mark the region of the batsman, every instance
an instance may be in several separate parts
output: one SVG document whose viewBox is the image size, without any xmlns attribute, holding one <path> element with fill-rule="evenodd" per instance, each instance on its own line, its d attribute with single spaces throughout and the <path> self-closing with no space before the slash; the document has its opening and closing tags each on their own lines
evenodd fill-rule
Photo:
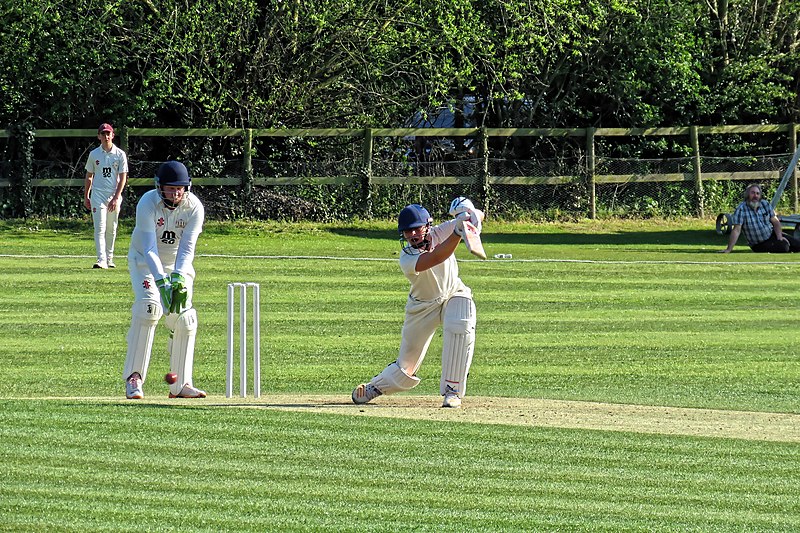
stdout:
<svg viewBox="0 0 800 533">
<path fill-rule="evenodd" d="M 204 206 L 190 190 L 191 180 L 186 166 L 178 161 L 169 161 L 160 165 L 156 174 L 156 188 L 145 193 L 137 203 L 135 227 L 132 234 L 128 258 L 129 269 L 134 295 L 131 324 L 127 336 L 127 353 L 123 373 L 126 384 L 126 398 L 143 399 L 143 384 L 146 379 L 156 327 L 162 315 L 170 332 L 168 344 L 171 371 L 177 375 L 177 380 L 170 387 L 169 398 L 203 398 L 207 393 L 194 387 L 192 376 L 197 325 L 197 314 L 192 305 L 193 286 L 195 271 L 193 266 L 196 244 L 204 223 Z"/>
<path fill-rule="evenodd" d="M 415 375 L 440 324 L 443 328 L 442 371 L 440 381 L 440 394 L 444 397 L 442 408 L 459 408 L 466 392 L 467 380 L 474 352 L 476 320 L 476 310 L 471 291 L 459 277 L 458 266 L 454 253 L 464 235 L 465 225 L 471 223 L 479 235 L 484 215 L 468 198 L 458 197 L 452 201 L 449 212 L 454 218 L 432 227 L 433 218 L 425 208 L 417 204 L 408 205 L 399 212 L 398 223 L 402 250 L 399 261 L 401 270 L 412 285 L 405 308 L 405 317 L 399 354 L 396 360 L 368 382 L 357 385 L 352 394 L 352 401 L 357 404 L 367 403 L 379 396 L 410 390 L 419 384 L 420 379 Z"/>
</svg>

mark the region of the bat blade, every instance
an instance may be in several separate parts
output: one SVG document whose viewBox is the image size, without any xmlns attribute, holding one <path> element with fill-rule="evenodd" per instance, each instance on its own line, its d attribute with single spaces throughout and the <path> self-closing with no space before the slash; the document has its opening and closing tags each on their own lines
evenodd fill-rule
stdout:
<svg viewBox="0 0 800 533">
<path fill-rule="evenodd" d="M 487 257 L 477 228 L 470 222 L 464 219 L 463 224 L 463 239 L 469 252 L 478 257 L 485 260 Z"/>
</svg>

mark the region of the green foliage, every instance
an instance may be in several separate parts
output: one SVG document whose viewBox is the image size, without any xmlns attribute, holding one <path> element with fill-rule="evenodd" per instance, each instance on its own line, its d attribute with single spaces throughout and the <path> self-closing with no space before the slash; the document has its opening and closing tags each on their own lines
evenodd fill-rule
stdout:
<svg viewBox="0 0 800 533">
<path fill-rule="evenodd" d="M 782 71 L 783 66 L 779 58 L 756 57 L 742 63 L 733 64 L 727 67 L 718 81 L 717 91 L 709 98 L 711 102 L 709 107 L 718 110 L 722 123 L 737 121 L 741 123 L 749 123 L 756 122 L 767 116 L 779 116 L 796 100 L 797 94 L 790 89 L 790 81 L 794 78 Z"/>
<path fill-rule="evenodd" d="M 704 183 L 703 190 L 703 200 L 707 211 L 713 213 L 731 213 L 741 201 L 745 185 L 740 183 L 720 181 L 710 181 Z M 765 197 L 770 199 L 768 193 Z"/>
<path fill-rule="evenodd" d="M 592 124 L 607 126 L 640 125 L 665 125 L 694 123 L 699 119 L 696 112 L 707 89 L 701 82 L 695 22 L 697 15 L 697 4 L 690 2 L 659 2 L 636 2 L 611 14 L 600 32 L 601 37 L 587 54 L 589 59 L 585 73 L 578 71 L 583 77 L 579 82 L 581 97 L 578 107 L 596 108 Z"/>
<path fill-rule="evenodd" d="M 524 127 L 632 126 L 732 122 L 786 122 L 796 119 L 797 19 L 795 3 L 725 3 L 724 14 L 711 2 L 653 0 L 624 2 L 613 0 L 492 0 L 476 4 L 457 0 L 334 2 L 257 2 L 253 0 L 216 0 L 187 6 L 175 0 L 155 2 L 33 0 L 4 6 L 0 28 L 0 122 L 30 121 L 37 127 L 94 124 L 103 119 L 134 126 L 362 127 L 399 125 L 416 111 L 428 113 L 445 106 L 457 108 L 466 96 L 474 99 L 479 124 Z"/>
<path fill-rule="evenodd" d="M 622 184 L 617 187 L 613 194 L 601 196 L 605 201 L 598 201 L 597 210 L 599 217 L 656 218 L 666 218 L 690 216 L 696 213 L 698 202 L 696 193 L 684 184 L 676 184 L 666 183 L 656 189 L 648 188 L 644 185 L 636 184 Z M 723 208 L 730 210 L 730 206 Z"/>
<path fill-rule="evenodd" d="M 121 0 L 7 2 L 0 10 L 0 124 L 31 124 L 33 128 L 93 127 L 103 120 L 134 127 L 391 127 L 405 124 L 416 113 L 429 118 L 446 108 L 459 126 L 469 117 L 478 126 L 529 127 L 617 127 L 736 123 L 784 123 L 800 121 L 796 84 L 800 71 L 796 2 L 700 2 L 693 0 L 489 0 L 477 3 L 460 0 L 317 1 L 214 0 L 190 5 L 176 0 L 129 2 Z M 284 196 L 303 199 L 301 209 L 272 209 L 264 194 L 259 205 L 232 205 L 223 217 L 264 216 L 271 212 L 290 220 L 300 212 L 327 213 L 325 220 L 340 220 L 349 216 L 387 215 L 416 195 L 436 204 L 436 187 L 419 193 L 401 190 L 396 200 L 360 188 L 312 187 L 302 182 Z M 145 141 L 138 158 L 146 161 L 182 158 L 205 176 L 230 172 L 231 161 L 241 161 L 242 144 L 223 140 L 164 139 L 161 143 Z M 271 169 L 285 163 L 306 164 L 320 141 L 257 139 L 251 155 Z M 614 157 L 686 157 L 689 149 L 685 139 L 609 145 L 607 155 Z M 549 217 L 586 211 L 585 193 L 556 205 L 533 205 L 526 209 L 523 201 L 498 197 L 511 216 Z M 490 148 L 498 154 L 534 160 L 550 158 L 555 150 L 551 140 L 533 141 L 516 138 Z M 668 191 L 624 204 L 650 216 L 679 213 L 687 198 Z M 71 215 L 70 199 L 55 195 L 43 205 L 24 204 L 38 215 Z M 317 153 L 334 153 L 329 164 L 357 161 L 362 156 L 344 142 L 339 147 L 321 146 Z M 75 143 L 36 157 L 66 161 L 84 148 Z M 20 213 L 12 191 L 0 191 L 3 217 Z M 249 174 L 243 190 L 231 194 L 244 203 L 252 192 Z M 475 187 L 473 196 L 491 200 L 498 192 Z M 583 158 L 583 146 L 574 145 L 569 157 Z M 736 147 L 762 149 L 743 139 Z M 602 208 L 617 214 L 615 205 Z M 731 147 L 719 144 L 719 154 Z"/>
<path fill-rule="evenodd" d="M 33 179 L 33 154 L 34 132 L 32 125 L 28 123 L 9 126 L 10 141 L 8 147 L 8 159 L 10 163 L 8 172 L 11 188 L 8 201 L 4 202 L 3 211 L 7 215 L 26 218 L 33 213 L 33 192 L 31 180 Z"/>
</svg>

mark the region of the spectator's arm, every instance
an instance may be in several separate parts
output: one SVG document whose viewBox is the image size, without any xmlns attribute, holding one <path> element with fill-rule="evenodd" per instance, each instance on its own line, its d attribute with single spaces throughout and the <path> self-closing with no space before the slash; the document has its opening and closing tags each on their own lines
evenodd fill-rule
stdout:
<svg viewBox="0 0 800 533">
<path fill-rule="evenodd" d="M 778 240 L 786 240 L 786 239 L 782 232 L 782 226 L 780 221 L 777 216 L 773 215 L 770 219 L 773 229 L 775 235 Z"/>
<path fill-rule="evenodd" d="M 733 249 L 740 235 L 742 228 L 742 224 L 735 224 L 732 228 L 727 248 L 718 253 L 730 253 Z"/>
</svg>

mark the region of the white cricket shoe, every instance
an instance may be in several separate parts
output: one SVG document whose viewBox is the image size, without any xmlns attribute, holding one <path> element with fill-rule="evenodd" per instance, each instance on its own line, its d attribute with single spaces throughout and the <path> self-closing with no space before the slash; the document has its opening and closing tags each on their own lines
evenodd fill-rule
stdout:
<svg viewBox="0 0 800 533">
<path fill-rule="evenodd" d="M 456 393 L 450 392 L 448 391 L 444 396 L 442 407 L 445 408 L 461 408 L 462 401 Z"/>
<path fill-rule="evenodd" d="M 103 261 L 99 261 L 95 263 L 92 268 L 97 269 L 108 269 L 108 266 L 106 262 Z"/>
<path fill-rule="evenodd" d="M 357 386 L 353 391 L 351 396 L 354 403 L 359 404 L 365 404 L 383 394 L 379 389 L 378 389 L 371 383 L 363 383 Z"/>
<path fill-rule="evenodd" d="M 132 376 L 126 381 L 126 398 L 131 399 L 143 399 L 144 396 L 142 388 L 143 382 L 141 378 Z"/>
<path fill-rule="evenodd" d="M 113 260 L 111 259 L 109 259 L 107 263 L 107 267 L 110 269 L 112 269 L 116 268 L 116 266 Z"/>
<path fill-rule="evenodd" d="M 198 389 L 187 383 L 183 387 L 178 394 L 174 394 L 170 391 L 169 398 L 204 398 L 208 395 L 205 391 Z"/>
</svg>

